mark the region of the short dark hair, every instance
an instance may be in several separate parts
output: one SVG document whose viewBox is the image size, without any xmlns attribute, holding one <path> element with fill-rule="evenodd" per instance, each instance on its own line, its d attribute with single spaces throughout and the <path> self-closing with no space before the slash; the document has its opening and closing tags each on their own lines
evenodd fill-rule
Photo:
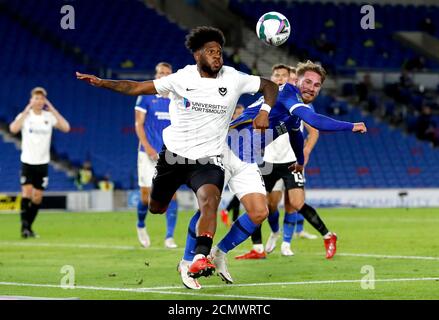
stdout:
<svg viewBox="0 0 439 320">
<path fill-rule="evenodd" d="M 186 36 L 186 40 L 185 44 L 188 49 L 193 53 L 200 49 L 207 43 L 213 41 L 218 42 L 222 48 L 225 43 L 225 38 L 223 32 L 219 29 L 214 27 L 200 26 L 202 27 L 197 27 L 191 30 L 191 32 Z"/>
<path fill-rule="evenodd" d="M 290 74 L 291 70 L 291 67 L 285 64 L 275 64 L 272 68 L 272 73 L 274 73 L 274 71 L 281 69 L 286 69 Z"/>
</svg>

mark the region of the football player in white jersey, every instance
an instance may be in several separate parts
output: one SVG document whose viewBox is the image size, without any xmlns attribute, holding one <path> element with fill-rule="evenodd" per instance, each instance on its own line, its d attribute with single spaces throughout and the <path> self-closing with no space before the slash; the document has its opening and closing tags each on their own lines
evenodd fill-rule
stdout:
<svg viewBox="0 0 439 320">
<path fill-rule="evenodd" d="M 17 135 L 21 130 L 22 140 L 22 146 L 21 161 L 22 165 L 20 182 L 22 187 L 21 214 L 21 234 L 23 238 L 35 237 L 37 236 L 32 229 L 32 225 L 36 219 L 43 197 L 43 191 L 47 188 L 49 180 L 48 175 L 48 165 L 50 161 L 50 150 L 52 131 L 54 127 L 65 133 L 70 132 L 70 125 L 66 120 L 55 108 L 47 98 L 47 93 L 44 88 L 38 87 L 32 90 L 30 102 L 22 113 L 20 113 L 10 125 L 10 132 Z"/>
<path fill-rule="evenodd" d="M 150 196 L 149 209 L 151 213 L 164 213 L 177 189 L 183 184 L 187 184 L 196 195 L 201 213 L 197 226 L 195 255 L 188 270 L 194 278 L 211 275 L 216 268 L 207 257 L 210 252 L 217 223 L 217 213 L 224 181 L 224 169 L 222 163 L 222 154 L 231 118 L 238 100 L 241 94 L 263 92 L 265 103 L 253 122 L 255 128 L 265 130 L 269 124 L 268 115 L 277 98 L 278 86 L 271 81 L 239 72 L 231 67 L 223 66 L 223 48 L 225 41 L 223 33 L 218 28 L 208 27 L 199 27 L 192 30 L 186 39 L 186 46 L 193 55 L 197 65 L 189 65 L 175 73 L 157 80 L 141 82 L 104 80 L 92 75 L 77 73 L 77 79 L 85 81 L 95 86 L 110 89 L 117 92 L 130 95 L 148 95 L 152 94 L 169 95 L 171 100 L 169 108 L 171 123 L 163 132 L 164 146 L 159 156 Z"/>
</svg>

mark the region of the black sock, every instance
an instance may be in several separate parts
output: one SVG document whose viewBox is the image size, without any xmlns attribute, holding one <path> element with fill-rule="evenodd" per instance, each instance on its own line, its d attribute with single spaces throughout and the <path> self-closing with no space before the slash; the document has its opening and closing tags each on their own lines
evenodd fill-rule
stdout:
<svg viewBox="0 0 439 320">
<path fill-rule="evenodd" d="M 195 250 L 195 254 L 203 254 L 204 256 L 208 256 L 210 253 L 212 246 L 213 240 L 211 237 L 205 236 L 199 236 L 196 238 L 197 242 L 196 248 Z"/>
<path fill-rule="evenodd" d="M 28 198 L 22 198 L 21 203 L 21 210 L 20 214 L 22 227 L 22 231 L 26 229 L 29 229 L 30 225 L 29 220 L 30 222 L 30 215 L 29 210 L 30 212 L 30 206 L 31 200 Z"/>
<path fill-rule="evenodd" d="M 232 215 L 233 213 L 232 218 L 233 222 L 234 222 L 238 219 L 240 211 L 239 205 L 236 209 L 236 207 L 232 209 Z"/>
<path fill-rule="evenodd" d="M 314 208 L 310 206 L 305 203 L 304 205 L 298 212 L 303 215 L 306 220 L 323 236 L 327 234 L 329 232 L 325 225 Z"/>
<path fill-rule="evenodd" d="M 262 238 L 261 225 L 259 225 L 255 230 L 251 236 L 252 242 L 254 245 L 261 244 L 262 244 Z"/>
<path fill-rule="evenodd" d="M 29 210 L 29 229 L 33 228 L 32 227 L 32 225 L 35 220 L 39 210 L 41 206 L 40 204 L 36 204 L 32 202 L 31 202 Z"/>
</svg>

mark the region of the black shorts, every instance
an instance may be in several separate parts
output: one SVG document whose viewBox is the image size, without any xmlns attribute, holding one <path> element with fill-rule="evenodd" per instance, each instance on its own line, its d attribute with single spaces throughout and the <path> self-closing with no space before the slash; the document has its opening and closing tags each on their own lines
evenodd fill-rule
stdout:
<svg viewBox="0 0 439 320">
<path fill-rule="evenodd" d="M 49 181 L 48 174 L 48 164 L 38 165 L 31 165 L 24 163 L 22 163 L 20 178 L 21 185 L 32 185 L 36 189 L 41 190 L 45 190 L 48 186 Z"/>
<path fill-rule="evenodd" d="M 222 162 L 222 156 L 215 156 L 196 160 L 196 161 L 185 158 L 171 152 L 164 146 L 159 155 L 152 182 L 151 198 L 163 204 L 169 203 L 175 193 L 180 186 L 185 184 L 196 193 L 201 186 L 208 184 L 212 184 L 218 187 L 221 194 L 224 184 L 224 168 Z"/>
<path fill-rule="evenodd" d="M 299 189 L 297 188 L 303 189 L 305 185 L 305 180 L 302 174 L 297 172 L 289 172 L 288 167 L 294 163 L 285 163 L 281 164 L 271 164 L 273 167 L 270 174 L 264 175 L 263 176 L 264 181 L 267 192 L 272 192 L 275 185 L 278 180 L 281 179 L 284 181 L 285 187 L 286 190 L 295 189 Z"/>
</svg>

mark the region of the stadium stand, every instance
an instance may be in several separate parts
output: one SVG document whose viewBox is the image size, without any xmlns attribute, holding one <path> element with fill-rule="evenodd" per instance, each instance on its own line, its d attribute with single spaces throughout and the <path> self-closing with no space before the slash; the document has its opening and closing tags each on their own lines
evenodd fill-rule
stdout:
<svg viewBox="0 0 439 320">
<path fill-rule="evenodd" d="M 432 21 L 437 21 L 439 17 L 439 7 L 430 6 L 374 5 L 376 29 L 370 32 L 361 28 L 360 23 L 362 16 L 360 12 L 361 5 L 350 3 L 341 3 L 336 5 L 332 3 L 285 1 L 270 2 L 259 0 L 250 1 L 230 0 L 230 10 L 245 18 L 253 29 L 260 16 L 269 11 L 279 11 L 288 17 L 292 27 L 292 35 L 288 41 L 292 52 L 302 58 L 309 58 L 320 61 L 324 65 L 334 71 L 341 71 L 345 69 L 360 68 L 394 68 L 398 69 L 406 62 L 418 56 L 411 50 L 403 47 L 391 37 L 395 31 L 406 31 L 419 30 L 424 19 L 430 17 Z M 425 67 L 431 69 L 439 69 L 439 64 L 426 59 Z M 434 30 L 434 35 L 439 36 L 439 30 Z"/>
<path fill-rule="evenodd" d="M 8 76 L 8 86 L 1 86 L 0 120 L 8 124 L 27 102 L 29 91 L 36 85 L 46 86 L 51 101 L 59 108 L 72 125 L 72 133 L 65 135 L 54 133 L 53 150 L 60 157 L 79 167 L 85 160 L 91 160 L 97 177 L 109 173 L 117 188 L 126 189 L 137 188 L 136 166 L 137 154 L 137 140 L 133 126 L 135 98 L 93 89 L 75 80 L 73 71 L 86 69 L 63 51 L 29 29 L 33 22 L 43 21 L 40 27 L 44 35 L 65 40 L 65 46 L 74 48 L 106 68 L 122 68 L 122 62 L 132 61 L 130 70 L 152 71 L 156 63 L 163 60 L 173 63 L 177 68 L 193 61 L 183 45 L 185 32 L 162 16 L 135 0 L 119 1 L 102 0 L 96 1 L 75 0 L 76 11 L 90 12 L 90 16 L 78 14 L 77 27 L 81 26 L 81 32 L 73 30 L 66 31 L 59 28 L 59 20 L 52 18 L 42 19 L 47 8 L 53 6 L 58 10 L 63 1 L 39 0 L 17 0 L 0 3 L 6 10 L 0 14 L 0 40 L 3 45 L 1 71 Z M 439 187 L 439 151 L 398 129 L 394 129 L 384 122 L 377 122 L 372 115 L 365 116 L 346 102 L 328 95 L 322 95 L 315 104 L 317 111 L 323 113 L 338 114 L 337 118 L 346 120 L 365 121 L 370 130 L 368 135 L 360 136 L 323 133 L 307 169 L 308 183 L 309 188 L 368 188 Z M 290 39 L 301 49 L 308 50 L 311 58 L 319 59 L 325 64 L 335 60 L 337 66 L 344 67 L 345 59 L 351 56 L 357 61 L 357 66 L 365 65 L 379 67 L 399 68 L 404 60 L 412 54 L 409 50 L 401 49 L 398 43 L 388 41 L 389 47 L 384 48 L 393 58 L 385 60 L 380 53 L 381 48 L 372 47 L 368 54 L 362 46 L 365 36 L 349 27 L 351 22 L 330 27 L 326 33 L 327 41 L 337 41 L 338 47 L 333 58 L 325 60 L 326 55 L 312 49 L 312 45 L 306 41 L 310 34 L 319 34 L 324 30 L 328 11 L 348 18 L 350 12 L 359 11 L 356 5 L 344 5 L 339 9 L 330 4 L 324 4 L 324 10 L 315 10 L 315 4 L 278 1 L 275 8 L 289 13 L 293 18 L 293 35 Z M 0 182 L 0 191 L 18 191 L 19 153 L 11 143 L 1 143 L 0 147 L 4 154 L 0 168 L 3 178 Z M 241 2 L 232 0 L 231 7 L 245 16 L 256 20 L 266 9 L 262 1 Z M 49 190 L 71 190 L 74 186 L 71 179 L 51 168 L 51 181 Z M 344 43 L 338 33 L 350 28 L 353 34 L 346 38 L 359 40 L 356 44 Z M 399 14 L 390 13 L 388 6 L 383 6 L 378 9 L 384 11 L 389 19 L 395 19 L 394 27 L 398 29 Z M 374 33 L 373 40 L 377 43 L 389 36 L 383 28 Z M 299 10 L 313 14 L 312 22 L 306 18 L 307 14 L 296 14 Z M 411 11 L 404 7 L 396 6 L 392 9 L 400 10 L 406 15 Z M 295 33 L 295 24 L 310 26 L 300 28 L 303 32 Z M 430 14 L 431 10 L 422 6 L 418 9 Z M 414 27 L 416 22 L 414 17 L 408 25 Z M 22 25 L 22 19 L 28 20 L 30 24 Z M 379 19 L 383 25 L 387 18 Z M 107 29 L 109 25 L 113 25 L 111 32 Z M 109 23 L 108 19 L 114 19 L 114 24 Z M 248 73 L 248 67 L 241 66 Z M 421 14 L 417 10 L 413 16 Z"/>
</svg>

